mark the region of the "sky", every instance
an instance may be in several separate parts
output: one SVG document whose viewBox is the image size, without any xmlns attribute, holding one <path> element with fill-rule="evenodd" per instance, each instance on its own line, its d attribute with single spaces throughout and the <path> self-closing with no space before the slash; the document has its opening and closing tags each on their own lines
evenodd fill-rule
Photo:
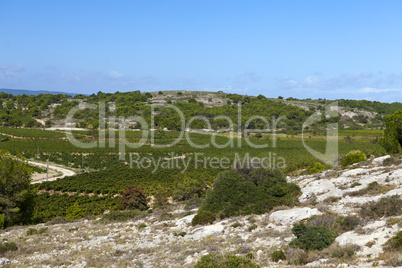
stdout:
<svg viewBox="0 0 402 268">
<path fill-rule="evenodd" d="M 255 96 L 261 94 L 267 97 L 323 98 L 328 99 L 364 99 L 388 102 L 402 102 L 402 0 L 348 0 L 326 1 L 319 0 L 211 1 L 142 0 L 118 1 L 89 0 L 45 1 L 0 0 L 0 88 L 58 91 L 89 94 L 98 92 L 180 90 L 221 91 Z"/>
</svg>

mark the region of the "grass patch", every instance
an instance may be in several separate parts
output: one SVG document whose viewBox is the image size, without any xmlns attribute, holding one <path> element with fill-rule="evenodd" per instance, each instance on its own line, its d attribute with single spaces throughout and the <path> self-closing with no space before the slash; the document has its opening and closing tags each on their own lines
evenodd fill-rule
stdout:
<svg viewBox="0 0 402 268">
<path fill-rule="evenodd" d="M 360 190 L 352 192 L 347 193 L 344 195 L 348 195 L 353 197 L 356 196 L 373 196 L 383 194 L 395 188 L 395 186 L 393 185 L 382 185 L 375 181 L 373 182 L 372 182 L 366 187 Z"/>
</svg>

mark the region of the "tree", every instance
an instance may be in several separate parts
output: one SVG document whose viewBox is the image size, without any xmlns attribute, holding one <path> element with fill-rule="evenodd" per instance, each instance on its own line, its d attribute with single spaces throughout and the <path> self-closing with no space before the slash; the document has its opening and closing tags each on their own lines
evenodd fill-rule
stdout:
<svg viewBox="0 0 402 268">
<path fill-rule="evenodd" d="M 47 120 L 45 123 L 45 127 L 50 127 L 55 124 L 50 120 Z"/>
<path fill-rule="evenodd" d="M 391 154 L 396 153 L 398 153 L 402 151 L 402 110 L 396 112 L 392 115 L 385 118 L 386 128 L 384 132 L 384 137 L 385 138 L 381 139 L 381 144 L 386 151 Z"/>
<path fill-rule="evenodd" d="M 135 188 L 133 188 L 130 184 L 122 194 L 120 199 L 120 203 L 123 209 L 133 210 L 135 209 L 144 210 L 148 209 L 147 203 L 147 199 L 141 187 L 139 185 Z"/>
<path fill-rule="evenodd" d="M 31 184 L 31 176 L 32 172 L 31 168 L 27 165 L 26 161 L 20 158 L 12 156 L 9 152 L 4 151 L 0 151 L 0 214 L 4 215 L 5 226 L 7 226 L 18 223 L 27 223 L 31 218 L 33 210 L 34 200 L 34 193 Z"/>
</svg>

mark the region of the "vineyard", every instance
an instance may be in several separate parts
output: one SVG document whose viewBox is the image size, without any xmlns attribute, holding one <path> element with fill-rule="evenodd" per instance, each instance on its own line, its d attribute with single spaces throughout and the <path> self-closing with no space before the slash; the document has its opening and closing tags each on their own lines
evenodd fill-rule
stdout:
<svg viewBox="0 0 402 268">
<path fill-rule="evenodd" d="M 84 163 L 84 172 L 74 176 L 40 184 L 39 188 L 47 193 L 37 195 L 36 199 L 35 222 L 44 222 L 58 216 L 66 217 L 74 209 L 80 216 L 101 214 L 106 210 L 114 210 L 119 209 L 119 198 L 112 198 L 116 194 L 121 194 L 129 185 L 141 187 L 147 195 L 154 195 L 160 192 L 170 195 L 174 195 L 179 186 L 187 181 L 199 182 L 198 187 L 210 187 L 219 173 L 226 168 L 230 168 L 236 158 L 243 159 L 247 156 L 261 158 L 284 159 L 287 165 L 282 169 L 285 173 L 308 168 L 313 162 L 318 161 L 305 149 L 300 136 L 279 135 L 274 146 L 271 133 L 263 133 L 260 138 L 250 136 L 250 142 L 257 145 L 268 144 L 267 148 L 260 149 L 248 144 L 244 138 L 231 138 L 226 134 L 213 136 L 209 134 L 187 133 L 192 143 L 199 145 L 206 145 L 205 148 L 195 148 L 184 138 L 173 146 L 166 148 L 157 148 L 152 145 L 148 133 L 148 139 L 143 146 L 135 149 L 125 146 L 125 160 L 119 160 L 119 142 L 125 140 L 133 144 L 140 140 L 142 132 L 138 131 L 125 131 L 125 137 L 120 137 L 118 132 L 109 131 L 105 132 L 105 146 L 88 149 L 76 147 L 66 139 L 64 132 L 33 129 L 25 129 L 0 127 L 1 136 L 0 149 L 8 151 L 13 155 L 22 154 L 25 158 L 37 161 L 47 161 L 73 168 L 81 168 Z M 380 146 L 373 141 L 381 134 L 378 130 L 354 132 L 342 130 L 339 137 L 339 151 L 340 157 L 353 150 L 361 150 L 367 154 L 381 154 Z M 326 140 L 321 137 L 309 133 L 305 140 L 306 145 L 317 151 L 324 153 L 326 148 Z M 155 134 L 155 144 L 161 144 L 171 143 L 179 137 L 180 132 L 170 131 Z M 99 142 L 99 137 L 90 133 L 79 131 L 73 133 L 77 140 L 84 143 L 93 142 Z M 208 161 L 213 158 L 220 159 L 227 158 L 229 163 L 226 167 L 216 166 L 211 166 Z M 156 167 L 151 164 L 159 159 L 172 164 L 162 167 Z M 63 193 L 77 193 L 73 195 L 61 194 L 49 194 L 48 191 L 59 191 Z M 222 145 L 228 144 L 224 148 L 218 149 L 213 144 Z M 110 145 L 114 137 L 115 147 Z M 352 137 L 346 140 L 345 136 Z M 184 162 L 187 166 L 184 170 Z M 140 166 L 136 160 L 141 162 Z"/>
<path fill-rule="evenodd" d="M 55 194 L 51 195 L 47 193 L 36 195 L 36 204 L 33 219 L 36 223 L 48 221 L 56 217 L 60 217 L 73 218 L 78 216 L 81 217 L 88 215 L 98 215 L 107 210 L 116 210 L 120 209 L 119 198 L 114 198 L 110 196 L 99 197 L 97 196 L 90 197 L 86 195 L 80 196 L 77 194 L 73 195 L 63 194 Z"/>
</svg>

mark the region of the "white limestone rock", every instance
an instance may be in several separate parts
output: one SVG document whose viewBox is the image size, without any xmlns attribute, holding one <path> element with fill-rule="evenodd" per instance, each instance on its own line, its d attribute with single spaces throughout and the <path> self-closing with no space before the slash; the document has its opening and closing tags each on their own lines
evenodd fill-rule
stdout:
<svg viewBox="0 0 402 268">
<path fill-rule="evenodd" d="M 276 224 L 289 225 L 308 218 L 315 215 L 320 215 L 322 214 L 318 209 L 314 208 L 303 207 L 301 208 L 297 208 L 286 210 L 282 210 L 274 212 L 270 215 L 269 219 L 270 221 L 274 221 Z"/>
</svg>

